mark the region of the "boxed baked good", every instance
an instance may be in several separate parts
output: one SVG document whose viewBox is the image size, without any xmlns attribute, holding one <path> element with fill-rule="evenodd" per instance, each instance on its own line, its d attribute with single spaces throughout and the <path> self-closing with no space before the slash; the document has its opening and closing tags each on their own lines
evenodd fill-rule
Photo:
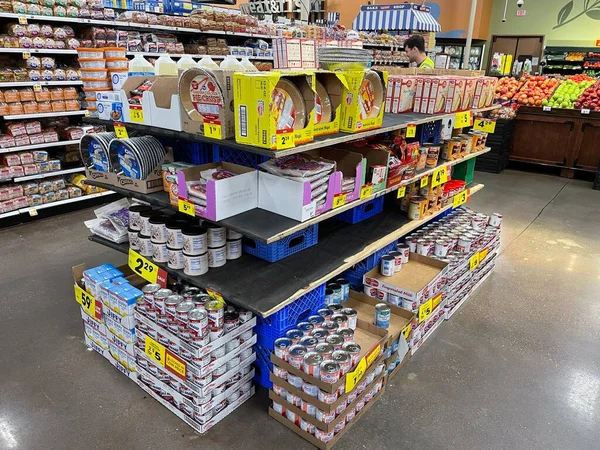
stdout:
<svg viewBox="0 0 600 450">
<path fill-rule="evenodd" d="M 365 183 L 367 161 L 363 154 L 356 152 L 352 152 L 350 149 L 344 150 L 329 147 L 304 153 L 304 155 L 318 156 L 327 160 L 336 162 L 336 171 L 338 174 L 334 179 L 335 186 L 333 194 L 341 194 L 345 195 L 344 203 L 348 203 L 355 200 L 359 199 L 361 190 Z"/>
<path fill-rule="evenodd" d="M 344 73 L 339 72 L 315 71 L 315 115 L 314 135 L 315 137 L 339 132 L 341 118 L 342 98 L 343 91 L 346 84 Z"/>
<path fill-rule="evenodd" d="M 371 70 L 359 71 L 344 72 L 347 85 L 344 89 L 342 96 L 343 99 L 341 111 L 341 116 L 340 131 L 352 132 L 357 132 L 380 128 L 382 124 L 385 110 L 385 100 L 387 88 L 388 76 L 388 72 L 383 72 Z"/>
</svg>

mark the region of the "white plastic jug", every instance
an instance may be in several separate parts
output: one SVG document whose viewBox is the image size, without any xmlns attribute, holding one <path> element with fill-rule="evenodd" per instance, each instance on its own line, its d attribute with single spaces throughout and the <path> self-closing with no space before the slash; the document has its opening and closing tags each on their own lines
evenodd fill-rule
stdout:
<svg viewBox="0 0 600 450">
<path fill-rule="evenodd" d="M 177 64 L 171 59 L 169 55 L 162 55 L 155 61 L 155 71 L 156 75 L 177 75 L 178 73 Z"/>
<path fill-rule="evenodd" d="M 197 67 L 209 69 L 214 69 L 219 67 L 209 56 L 205 56 L 198 62 Z"/>
<path fill-rule="evenodd" d="M 177 69 L 182 70 L 190 68 L 197 67 L 197 63 L 196 62 L 192 57 L 188 55 L 185 55 L 180 58 L 179 59 L 177 63 Z"/>
<path fill-rule="evenodd" d="M 219 68 L 238 71 L 246 71 L 246 69 L 235 57 L 231 55 L 227 55 L 221 63 Z"/>
<path fill-rule="evenodd" d="M 148 61 L 140 54 L 136 54 L 133 59 L 129 61 L 128 68 L 129 76 L 151 76 L 155 74 L 155 69 L 153 65 Z"/>
<path fill-rule="evenodd" d="M 248 57 L 243 57 L 240 64 L 243 66 L 246 72 L 257 72 L 259 71 L 250 61 Z"/>
</svg>

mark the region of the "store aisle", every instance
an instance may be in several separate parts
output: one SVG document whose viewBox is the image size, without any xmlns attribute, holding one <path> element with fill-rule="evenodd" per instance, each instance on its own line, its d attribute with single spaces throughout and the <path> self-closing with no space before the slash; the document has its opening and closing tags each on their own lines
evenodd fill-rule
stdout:
<svg viewBox="0 0 600 450">
<path fill-rule="evenodd" d="M 347 449 L 379 448 L 408 449 L 591 449 L 600 436 L 596 424 L 600 418 L 600 356 L 596 348 L 600 333 L 600 244 L 597 239 L 600 216 L 600 192 L 591 191 L 591 184 L 543 175 L 507 171 L 499 175 L 476 173 L 476 180 L 487 185 L 468 205 L 481 212 L 504 214 L 502 252 L 495 271 L 452 319 L 443 325 L 396 376 L 381 399 L 336 446 Z M 152 399 L 83 344 L 83 331 L 71 284 L 70 267 L 84 261 L 90 266 L 108 262 L 122 264 L 125 257 L 88 241 L 82 221 L 91 217 L 91 209 L 0 231 L 3 248 L 0 269 L 0 449 L 98 449 L 119 448 L 142 449 L 254 449 L 259 447 L 308 449 L 315 448 L 267 416 L 268 397 L 264 390 L 202 438 Z"/>
</svg>

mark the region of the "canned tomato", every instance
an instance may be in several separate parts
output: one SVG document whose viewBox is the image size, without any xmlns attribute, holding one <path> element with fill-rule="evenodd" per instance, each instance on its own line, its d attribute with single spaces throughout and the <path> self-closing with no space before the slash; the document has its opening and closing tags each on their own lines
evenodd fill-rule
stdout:
<svg viewBox="0 0 600 450">
<path fill-rule="evenodd" d="M 239 316 L 237 312 L 229 312 L 224 314 L 224 327 L 225 333 L 229 333 L 240 325 L 239 318 Z"/>
<path fill-rule="evenodd" d="M 324 360 L 329 359 L 331 359 L 332 354 L 334 350 L 333 346 L 325 342 L 321 343 L 320 343 L 315 346 L 315 351 L 320 354 L 323 358 Z"/>
<path fill-rule="evenodd" d="M 147 308 L 146 302 L 145 298 L 143 296 L 136 298 L 135 310 L 143 314 L 146 314 Z"/>
<path fill-rule="evenodd" d="M 212 373 L 213 375 L 213 379 L 216 379 L 224 375 L 228 371 L 226 365 L 224 364 L 214 369 Z"/>
<path fill-rule="evenodd" d="M 304 334 L 301 330 L 295 329 L 291 329 L 293 330 L 290 330 L 285 333 L 285 337 L 291 340 L 293 344 L 297 344 L 300 339 L 304 336 Z"/>
<path fill-rule="evenodd" d="M 328 424 L 334 421 L 335 419 L 335 411 L 329 412 L 324 411 L 320 410 L 317 408 L 315 417 L 321 422 Z M 316 433 L 317 433 L 321 430 L 316 429 Z M 333 432 L 330 433 L 333 435 Z"/>
<path fill-rule="evenodd" d="M 188 327 L 192 338 L 200 336 L 206 336 L 208 333 L 208 317 L 206 311 L 202 309 L 198 308 L 193 308 L 188 314 Z"/>
<path fill-rule="evenodd" d="M 177 305 L 176 310 L 176 319 L 182 323 L 187 324 L 188 319 L 188 315 L 191 310 L 194 309 L 194 303 L 190 301 L 182 301 Z"/>
<path fill-rule="evenodd" d="M 332 321 L 338 324 L 338 329 L 341 328 L 347 328 L 348 326 L 348 318 L 345 314 L 341 313 L 339 313 L 332 315 L 331 320 Z"/>
<path fill-rule="evenodd" d="M 303 346 L 306 347 L 307 351 L 314 351 L 315 347 L 316 346 L 318 342 L 317 338 L 316 338 L 312 336 L 305 336 L 299 340 L 298 344 Z"/>
<path fill-rule="evenodd" d="M 273 384 L 273 392 L 277 395 L 283 398 L 285 398 L 287 394 L 286 390 L 280 386 L 275 384 Z"/>
<path fill-rule="evenodd" d="M 318 328 L 320 329 L 315 329 L 311 332 L 311 336 L 317 339 L 318 343 L 326 342 L 325 341 L 325 339 L 329 334 L 326 330 L 322 329 Z"/>
<path fill-rule="evenodd" d="M 173 294 L 170 289 L 160 289 L 154 293 L 154 309 L 156 310 L 157 314 L 165 311 L 165 302 L 168 297 Z"/>
<path fill-rule="evenodd" d="M 230 393 L 227 399 L 228 404 L 230 404 L 234 403 L 240 398 L 241 394 L 239 390 L 235 390 L 234 392 Z"/>
<path fill-rule="evenodd" d="M 293 344 L 292 340 L 288 338 L 280 338 L 275 340 L 274 345 L 274 352 L 277 357 L 285 361 L 289 360 L 288 359 L 288 350 Z"/>
<path fill-rule="evenodd" d="M 288 375 L 288 373 L 286 370 L 275 365 L 273 365 L 273 374 L 278 377 L 284 380 L 286 380 Z"/>
<path fill-rule="evenodd" d="M 304 356 L 302 364 L 302 370 L 306 373 L 319 379 L 319 371 L 320 365 L 323 361 L 323 356 L 318 353 L 313 351 L 314 352 L 307 352 Z"/>
<path fill-rule="evenodd" d="M 328 308 L 322 308 L 317 311 L 317 314 L 320 316 L 326 321 L 330 320 L 330 319 L 333 314 L 332 310 Z"/>
<path fill-rule="evenodd" d="M 187 398 L 192 399 L 194 396 L 194 391 L 185 383 L 181 383 L 179 393 L 180 391 L 180 394 Z"/>
<path fill-rule="evenodd" d="M 206 366 L 212 362 L 212 359 L 210 354 L 206 354 L 208 355 L 198 356 L 194 355 L 191 360 L 192 360 L 192 364 L 197 367 L 201 368 Z"/>
<path fill-rule="evenodd" d="M 285 415 L 285 409 L 281 404 L 274 402 L 273 402 L 272 406 L 274 411 L 282 415 Z M 274 388 L 276 387 L 274 386 L 273 386 Z"/>
<path fill-rule="evenodd" d="M 192 286 L 189 286 L 184 288 L 181 292 L 181 294 L 184 298 L 184 300 L 189 301 L 193 300 L 193 297 L 200 294 L 203 294 L 203 292 L 200 288 Z"/>
<path fill-rule="evenodd" d="M 178 320 L 177 322 L 177 326 L 178 330 L 177 333 L 178 337 L 185 340 L 189 340 L 190 338 L 190 333 L 186 323 L 183 322 Z"/>
<path fill-rule="evenodd" d="M 392 251 L 387 255 L 394 257 L 394 270 L 395 272 L 399 272 L 401 270 L 402 266 L 402 254 L 398 251 Z"/>
<path fill-rule="evenodd" d="M 212 373 L 206 374 L 208 375 L 201 376 L 195 373 L 191 376 L 194 378 L 192 378 L 194 383 L 201 387 L 204 387 L 211 383 L 213 379 L 213 375 Z"/>
<path fill-rule="evenodd" d="M 311 423 L 304 419 L 300 418 L 299 420 L 300 424 L 300 428 L 304 431 L 314 436 L 316 427 Z M 311 414 L 313 417 L 316 413 L 316 411 L 312 411 L 315 413 Z M 316 409 L 314 406 L 311 408 Z"/>
<path fill-rule="evenodd" d="M 388 329 L 390 321 L 391 308 L 386 303 L 380 303 L 375 306 L 375 319 L 374 324 L 378 327 L 384 328 Z"/>
<path fill-rule="evenodd" d="M 300 399 L 301 405 L 301 410 L 307 414 L 314 417 L 316 414 L 316 407 L 312 404 L 302 399 Z"/>
<path fill-rule="evenodd" d="M 303 332 L 304 336 L 309 336 L 311 331 L 315 328 L 313 324 L 309 322 L 301 322 L 297 324 L 297 329 Z"/>
<path fill-rule="evenodd" d="M 147 308 L 153 308 L 154 302 L 154 297 L 155 293 L 161 290 L 161 286 L 158 284 L 152 283 L 146 285 L 142 287 L 142 293 L 147 305 Z"/>
<path fill-rule="evenodd" d="M 167 328 L 168 326 L 168 319 L 166 315 L 161 312 L 158 312 L 157 314 L 157 318 L 156 320 L 157 324 L 164 328 Z"/>
<path fill-rule="evenodd" d="M 323 382 L 331 384 L 335 383 L 340 380 L 341 375 L 341 371 L 340 366 L 336 361 L 332 360 L 326 360 L 321 363 L 320 368 L 320 378 Z"/>
<path fill-rule="evenodd" d="M 245 323 L 249 321 L 253 318 L 253 314 L 251 311 L 247 311 L 243 310 L 239 312 L 239 319 L 241 324 Z"/>
<path fill-rule="evenodd" d="M 295 368 L 301 370 L 304 356 L 307 352 L 305 347 L 300 345 L 295 344 L 297 345 L 293 345 L 288 349 L 287 362 Z"/>
<path fill-rule="evenodd" d="M 317 397 L 318 396 L 319 388 L 315 385 L 308 383 L 305 381 L 303 381 L 302 386 L 302 391 L 308 395 L 315 397 Z"/>
<path fill-rule="evenodd" d="M 203 347 L 209 344 L 210 342 L 210 336 L 208 332 L 203 336 L 190 336 L 190 340 L 194 346 L 199 347 Z"/>
<path fill-rule="evenodd" d="M 383 301 L 383 302 L 387 301 L 388 295 L 387 291 L 379 290 L 377 292 L 377 297 L 376 297 L 379 301 Z"/>
<path fill-rule="evenodd" d="M 459 237 L 457 244 L 457 249 L 462 253 L 470 253 L 472 248 L 473 240 L 469 235 L 465 233 Z"/>
<path fill-rule="evenodd" d="M 239 356 L 236 356 L 227 361 L 226 365 L 227 371 L 231 370 L 237 367 L 238 367 L 241 362 L 241 360 Z"/>
<path fill-rule="evenodd" d="M 417 238 L 414 236 L 407 236 L 405 239 L 405 246 L 406 244 L 409 248 L 409 253 L 412 252 L 416 252 L 417 244 Z"/>
<path fill-rule="evenodd" d="M 208 318 L 209 327 L 216 328 L 222 328 L 224 323 L 224 306 L 223 302 L 216 300 L 212 300 L 205 303 L 205 308 L 207 312 Z"/>
<path fill-rule="evenodd" d="M 157 340 L 160 344 L 164 346 L 168 346 L 168 337 L 164 334 L 159 331 L 157 333 Z"/>
<path fill-rule="evenodd" d="M 320 401 L 327 404 L 332 404 L 336 402 L 338 398 L 338 392 L 329 393 L 321 390 L 319 389 L 317 393 L 317 396 L 319 400 Z"/>
<path fill-rule="evenodd" d="M 355 365 L 359 362 L 361 349 L 360 345 L 354 342 L 346 342 L 342 347 L 342 349 L 348 353 L 351 357 L 351 366 Z"/>
<path fill-rule="evenodd" d="M 301 398 L 298 396 L 290 392 L 286 392 L 286 401 L 294 406 L 300 407 L 301 405 Z"/>
<path fill-rule="evenodd" d="M 353 330 L 355 330 L 357 325 L 357 311 L 351 308 L 343 308 L 340 313 L 346 316 L 348 320 L 347 325 L 347 327 Z"/>
<path fill-rule="evenodd" d="M 337 331 L 337 332 L 344 340 L 344 342 L 352 342 L 354 339 L 354 332 L 352 329 L 348 328 L 342 328 Z"/>
<path fill-rule="evenodd" d="M 243 343 L 249 340 L 253 337 L 253 329 L 250 329 L 240 334 L 240 339 L 241 343 Z"/>
<path fill-rule="evenodd" d="M 213 342 L 224 336 L 224 329 L 223 327 L 219 328 L 213 328 L 209 326 L 209 336 L 210 342 Z"/>
<path fill-rule="evenodd" d="M 240 352 L 240 357 L 243 362 L 253 354 L 253 348 L 251 347 L 245 349 Z"/>
<path fill-rule="evenodd" d="M 343 337 L 338 334 L 330 334 L 326 339 L 326 343 L 331 345 L 333 348 L 335 352 L 335 350 L 339 350 L 341 349 L 344 342 L 345 342 Z"/>
<path fill-rule="evenodd" d="M 489 218 L 489 226 L 496 228 L 500 227 L 503 219 L 502 215 L 498 213 L 493 213 Z"/>
<path fill-rule="evenodd" d="M 451 240 L 449 239 L 439 239 L 435 241 L 435 247 L 434 252 L 435 256 L 439 257 L 443 257 L 447 256 L 450 250 L 451 246 Z"/>
<path fill-rule="evenodd" d="M 336 322 L 330 321 L 324 321 L 321 328 L 322 329 L 328 332 L 328 334 L 332 334 L 333 333 L 338 329 L 338 325 Z"/>
<path fill-rule="evenodd" d="M 229 353 L 233 351 L 238 348 L 241 344 L 239 337 L 234 337 L 225 343 L 225 347 L 226 353 Z M 241 352 L 239 356 L 242 356 Z M 242 359 L 246 359 L 243 356 Z"/>
<path fill-rule="evenodd" d="M 192 354 L 185 346 L 181 346 L 180 349 L 180 356 L 185 359 L 189 360 L 192 358 Z"/>
<path fill-rule="evenodd" d="M 225 346 L 223 345 L 210 352 L 211 361 L 214 361 L 221 358 L 225 356 L 226 354 Z"/>
<path fill-rule="evenodd" d="M 174 320 L 170 320 L 167 315 L 167 330 L 176 335 L 178 331 L 178 329 L 177 320 L 173 319 Z"/>
</svg>

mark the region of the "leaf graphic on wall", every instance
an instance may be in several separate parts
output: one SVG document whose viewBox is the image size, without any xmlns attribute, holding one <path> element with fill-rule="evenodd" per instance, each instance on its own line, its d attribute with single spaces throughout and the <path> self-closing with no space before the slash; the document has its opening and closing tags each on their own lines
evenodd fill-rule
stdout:
<svg viewBox="0 0 600 450">
<path fill-rule="evenodd" d="M 557 25 L 560 26 L 564 24 L 571 12 L 573 8 L 573 1 L 571 0 L 571 1 L 564 5 L 559 12 L 557 18 Z"/>
<path fill-rule="evenodd" d="M 586 11 L 586 15 L 592 19 L 596 20 L 600 20 L 600 9 L 594 9 L 592 10 Z"/>
</svg>

